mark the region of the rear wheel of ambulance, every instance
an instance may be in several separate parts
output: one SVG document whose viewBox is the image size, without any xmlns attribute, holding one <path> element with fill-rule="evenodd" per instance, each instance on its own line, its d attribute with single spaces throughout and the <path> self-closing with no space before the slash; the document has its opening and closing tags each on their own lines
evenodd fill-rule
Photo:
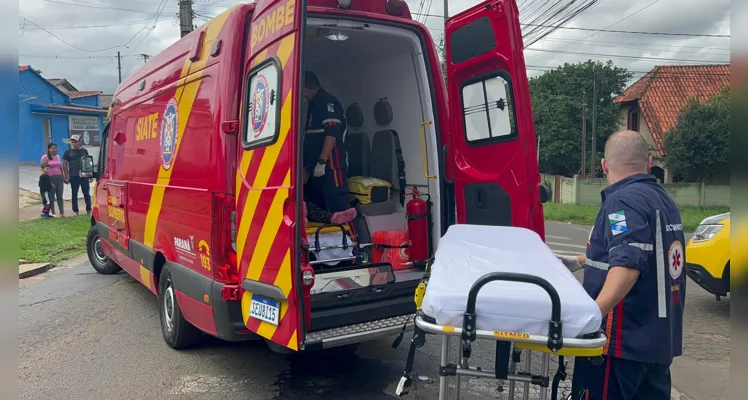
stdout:
<svg viewBox="0 0 748 400">
<path fill-rule="evenodd" d="M 159 278 L 159 313 L 162 331 L 164 339 L 169 346 L 175 349 L 181 349 L 189 347 L 195 344 L 203 337 L 203 333 L 184 319 L 180 309 L 173 281 L 168 268 L 164 268 Z"/>
<path fill-rule="evenodd" d="M 107 275 L 111 274 L 115 274 L 121 271 L 121 267 L 108 258 L 104 252 L 102 244 L 102 239 L 100 236 L 96 227 L 92 227 L 89 231 L 87 237 L 87 254 L 90 262 L 93 267 L 98 273 Z"/>
</svg>

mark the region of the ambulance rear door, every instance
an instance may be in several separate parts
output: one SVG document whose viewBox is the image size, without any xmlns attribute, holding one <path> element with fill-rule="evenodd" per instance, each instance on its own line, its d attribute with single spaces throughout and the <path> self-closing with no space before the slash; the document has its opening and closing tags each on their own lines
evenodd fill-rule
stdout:
<svg viewBox="0 0 748 400">
<path fill-rule="evenodd" d="M 301 28 L 305 22 L 305 0 L 257 0 L 246 42 L 240 123 L 240 133 L 236 189 L 237 234 L 236 238 L 237 257 L 243 291 L 241 302 L 244 321 L 248 329 L 279 346 L 298 351 L 300 342 L 304 337 L 298 275 L 294 266 L 296 209 L 294 183 L 296 176 L 297 123 L 300 103 L 300 67 Z"/>
<path fill-rule="evenodd" d="M 445 29 L 449 104 L 451 120 L 450 141 L 454 150 L 454 184 L 458 223 L 504 226 L 519 226 L 532 229 L 544 236 L 542 208 L 540 201 L 540 184 L 528 84 L 523 56 L 523 46 L 517 6 L 514 0 L 493 0 L 483 2 L 449 19 Z"/>
</svg>

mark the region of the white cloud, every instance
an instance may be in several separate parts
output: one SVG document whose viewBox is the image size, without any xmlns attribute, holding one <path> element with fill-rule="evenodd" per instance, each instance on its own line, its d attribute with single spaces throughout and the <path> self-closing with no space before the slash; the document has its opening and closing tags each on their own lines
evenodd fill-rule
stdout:
<svg viewBox="0 0 748 400">
<path fill-rule="evenodd" d="M 176 0 L 25 0 L 19 3 L 19 64 L 30 64 L 41 70 L 46 78 L 67 78 L 81 90 L 102 90 L 112 92 L 118 84 L 116 53 L 119 49 L 122 55 L 123 78 L 144 63 L 141 54 L 155 55 L 179 38 L 178 5 Z M 643 35 L 563 29 L 558 29 L 525 50 L 528 75 L 532 76 L 542 73 L 539 69 L 591 59 L 606 60 L 610 58 L 619 66 L 635 71 L 649 71 L 654 65 L 687 64 L 683 59 L 703 62 L 729 62 L 730 38 L 722 38 Z M 730 0 L 659 0 L 648 8 L 610 28 L 614 30 L 656 32 L 709 34 L 730 34 Z M 622 1 L 604 0 L 564 26 L 569 27 L 601 29 L 622 20 L 655 0 L 636 0 Z M 443 33 L 443 0 L 408 0 L 411 11 L 435 16 L 420 17 L 431 30 L 435 40 L 439 41 Z M 198 17 L 194 23 L 201 26 L 207 17 L 214 15 L 239 2 L 235 0 L 197 0 L 195 7 Z M 553 4 L 542 0 L 519 0 L 521 23 L 531 22 L 541 9 Z M 449 2 L 450 16 L 463 11 L 479 1 L 453 0 Z M 43 27 L 69 44 L 64 43 L 33 24 Z M 162 4 L 163 10 L 154 29 L 154 19 Z M 544 52 L 535 50 L 559 50 L 567 53 Z M 615 56 L 619 58 L 601 56 L 597 54 Z M 596 55 L 570 54 L 588 53 Z"/>
</svg>

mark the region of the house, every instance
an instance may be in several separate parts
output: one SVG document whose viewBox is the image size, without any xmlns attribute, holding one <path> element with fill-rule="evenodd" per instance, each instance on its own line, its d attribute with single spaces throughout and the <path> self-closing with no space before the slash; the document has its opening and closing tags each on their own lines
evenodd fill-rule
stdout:
<svg viewBox="0 0 748 400">
<path fill-rule="evenodd" d="M 71 83 L 66 80 L 68 79 L 52 78 L 47 80 L 54 85 L 59 89 L 67 93 L 73 91 L 78 91 L 78 89 L 74 87 Z"/>
<path fill-rule="evenodd" d="M 729 65 L 695 65 L 657 66 L 643 77 L 634 83 L 612 101 L 621 105 L 619 116 L 620 129 L 627 129 L 639 132 L 649 143 L 654 161 L 652 172 L 662 183 L 672 183 L 676 171 L 670 171 L 664 166 L 663 159 L 667 154 L 664 145 L 664 138 L 676 125 L 680 115 L 687 105 L 689 100 L 693 98 L 703 101 L 719 93 L 722 89 L 730 84 L 730 71 Z"/>
<path fill-rule="evenodd" d="M 95 159 L 98 155 L 104 117 L 107 111 L 100 106 L 99 99 L 100 91 L 79 91 L 63 79 L 55 83 L 45 79 L 30 66 L 19 66 L 19 162 L 39 164 L 42 155 L 46 152 L 48 143 L 57 143 L 61 154 L 67 148 L 70 135 L 77 134 L 81 136 L 83 145 Z"/>
</svg>

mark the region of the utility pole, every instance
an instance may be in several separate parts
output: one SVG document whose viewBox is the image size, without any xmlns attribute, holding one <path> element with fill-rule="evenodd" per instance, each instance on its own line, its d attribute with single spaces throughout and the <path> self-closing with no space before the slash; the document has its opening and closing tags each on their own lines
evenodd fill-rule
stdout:
<svg viewBox="0 0 748 400">
<path fill-rule="evenodd" d="M 147 64 L 147 62 L 150 57 L 149 55 L 145 54 L 140 54 L 140 55 L 143 59 L 145 64 L 146 62 Z"/>
<path fill-rule="evenodd" d="M 446 28 L 447 21 L 449 17 L 448 6 L 448 0 L 444 0 L 443 2 L 444 14 L 444 20 L 445 30 Z"/>
<path fill-rule="evenodd" d="M 583 178 L 587 173 L 586 166 L 587 152 L 586 154 L 587 134 L 586 130 L 587 116 L 587 106 L 586 91 L 583 91 L 583 99 L 582 106 L 583 110 L 582 121 L 582 150 L 581 173 Z"/>
<path fill-rule="evenodd" d="M 596 131 L 597 115 L 597 106 L 598 100 L 596 78 L 596 71 L 597 70 L 593 69 L 593 93 L 592 116 L 592 130 L 591 155 L 590 172 L 592 177 L 596 177 L 597 165 L 597 135 Z"/>
<path fill-rule="evenodd" d="M 119 51 L 117 53 L 118 68 L 119 82 L 120 84 L 122 81 L 122 74 L 121 59 L 121 55 Z"/>
<path fill-rule="evenodd" d="M 192 8 L 193 4 L 193 0 L 179 0 L 179 16 L 180 24 L 181 38 L 192 32 L 193 28 L 194 13 Z"/>
</svg>

